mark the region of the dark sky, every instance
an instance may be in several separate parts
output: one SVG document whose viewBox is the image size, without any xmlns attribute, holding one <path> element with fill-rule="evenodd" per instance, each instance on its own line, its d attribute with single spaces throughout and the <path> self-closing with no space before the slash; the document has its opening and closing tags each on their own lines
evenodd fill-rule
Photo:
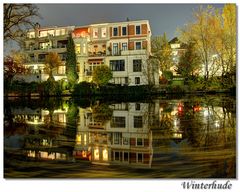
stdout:
<svg viewBox="0 0 240 192">
<path fill-rule="evenodd" d="M 177 36 L 176 29 L 182 27 L 186 23 L 192 19 L 193 10 L 198 8 L 202 4 L 36 4 L 39 8 L 39 12 L 43 18 L 38 21 L 42 26 L 66 26 L 70 25 L 79 26 L 91 24 L 95 23 L 108 22 L 113 22 L 126 21 L 127 16 L 131 20 L 138 20 L 143 19 L 149 20 L 153 36 L 154 35 L 162 35 L 165 31 L 169 40 L 174 37 Z M 16 43 L 7 43 L 4 48 L 4 53 L 7 54 L 12 49 L 17 49 Z M 212 4 L 213 6 L 218 8 L 222 8 L 224 4 Z M 205 3 L 204 6 L 208 6 Z"/>
<path fill-rule="evenodd" d="M 40 21 L 41 26 L 45 26 L 54 25 L 58 26 L 75 25 L 79 26 L 84 25 L 96 23 L 107 22 L 112 22 L 125 21 L 127 17 L 131 20 L 145 19 L 149 20 L 153 35 L 161 35 L 166 32 L 168 38 L 173 38 L 176 34 L 176 28 L 181 27 L 192 18 L 193 9 L 195 9 L 201 4 L 37 4 L 39 8 L 39 11 L 43 18 Z M 212 6 L 219 7 L 217 8 L 223 7 L 223 4 L 215 4 Z"/>
</svg>

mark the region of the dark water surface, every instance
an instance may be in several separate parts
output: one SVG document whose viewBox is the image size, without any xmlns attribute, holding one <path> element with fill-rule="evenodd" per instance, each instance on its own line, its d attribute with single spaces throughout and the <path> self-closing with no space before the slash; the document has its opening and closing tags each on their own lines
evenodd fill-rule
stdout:
<svg viewBox="0 0 240 192">
<path fill-rule="evenodd" d="M 176 98 L 157 98 L 138 101 L 115 101 L 87 100 L 67 98 L 19 99 L 4 99 L 4 178 L 11 178 L 236 178 L 236 98 L 225 95 L 207 96 L 187 96 Z"/>
</svg>

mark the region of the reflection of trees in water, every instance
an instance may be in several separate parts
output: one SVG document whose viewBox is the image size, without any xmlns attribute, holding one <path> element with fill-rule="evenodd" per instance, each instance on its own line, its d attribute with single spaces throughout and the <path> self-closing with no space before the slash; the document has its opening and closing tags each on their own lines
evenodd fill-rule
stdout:
<svg viewBox="0 0 240 192">
<path fill-rule="evenodd" d="M 230 99 L 224 98 L 219 99 L 215 97 L 214 98 L 208 97 L 203 100 L 201 104 L 204 108 L 204 112 L 198 113 L 194 112 L 191 108 L 191 102 L 184 103 L 184 115 L 180 117 L 181 125 L 182 129 L 185 130 L 186 136 L 193 147 L 209 148 L 213 149 L 223 147 L 228 147 L 235 146 L 235 134 L 236 122 L 235 118 L 231 112 L 232 109 L 230 110 L 226 108 L 226 101 L 230 106 L 234 106 L 233 102 L 236 102 Z M 186 115 L 191 119 L 191 121 L 187 120 Z"/>
<path fill-rule="evenodd" d="M 94 120 L 98 122 L 102 122 L 104 124 L 112 118 L 113 113 L 113 109 L 110 108 L 108 104 L 104 103 L 99 103 L 97 104 L 92 107 L 92 111 Z"/>
</svg>

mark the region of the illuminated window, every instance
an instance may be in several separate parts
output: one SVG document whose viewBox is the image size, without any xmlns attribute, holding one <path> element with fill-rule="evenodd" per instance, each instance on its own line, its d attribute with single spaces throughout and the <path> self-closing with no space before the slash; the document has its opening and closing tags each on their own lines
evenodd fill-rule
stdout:
<svg viewBox="0 0 240 192">
<path fill-rule="evenodd" d="M 81 45 L 80 44 L 76 44 L 75 48 L 75 52 L 78 54 L 82 53 L 81 52 Z"/>
<path fill-rule="evenodd" d="M 93 28 L 93 38 L 98 38 L 98 28 Z"/>
<path fill-rule="evenodd" d="M 40 32 L 39 36 L 41 37 L 45 37 L 49 34 L 48 33 L 47 31 L 40 31 Z"/>
<path fill-rule="evenodd" d="M 98 149 L 94 149 L 94 160 L 99 160 L 99 149 L 97 148 Z"/>
<path fill-rule="evenodd" d="M 65 74 L 66 70 L 66 67 L 64 66 L 59 66 L 58 69 L 58 74 L 63 74 L 61 75 Z"/>
<path fill-rule="evenodd" d="M 107 27 L 101 29 L 101 35 L 102 37 L 106 37 L 106 28 Z"/>
<path fill-rule="evenodd" d="M 54 36 L 54 30 L 49 30 L 48 33 L 49 36 Z"/>
<path fill-rule="evenodd" d="M 103 160 L 106 161 L 108 160 L 108 150 L 106 149 L 104 149 L 102 153 L 103 155 Z"/>
<path fill-rule="evenodd" d="M 79 134 L 76 136 L 76 140 L 77 144 L 81 144 L 81 134 Z"/>
<path fill-rule="evenodd" d="M 61 29 L 61 35 L 65 35 L 66 34 L 66 30 L 65 29 Z"/>
<path fill-rule="evenodd" d="M 83 47 L 83 52 L 85 55 L 86 51 L 86 44 L 84 42 Z"/>
<path fill-rule="evenodd" d="M 55 31 L 55 35 L 58 36 L 60 35 L 60 30 L 59 29 Z"/>
<path fill-rule="evenodd" d="M 61 123 L 66 123 L 66 115 L 64 114 L 59 114 L 58 117 L 58 121 Z"/>
<path fill-rule="evenodd" d="M 27 32 L 27 37 L 30 38 L 35 38 L 35 32 L 29 32 L 28 34 Z"/>
<path fill-rule="evenodd" d="M 88 135 L 84 134 L 84 145 L 86 145 L 87 141 L 87 136 Z"/>
</svg>

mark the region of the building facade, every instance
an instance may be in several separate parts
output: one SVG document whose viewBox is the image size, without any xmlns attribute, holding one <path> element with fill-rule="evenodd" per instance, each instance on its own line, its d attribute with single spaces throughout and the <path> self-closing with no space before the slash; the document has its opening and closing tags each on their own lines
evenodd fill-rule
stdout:
<svg viewBox="0 0 240 192">
<path fill-rule="evenodd" d="M 151 30 L 148 20 L 142 20 L 138 21 L 131 21 L 111 23 L 92 24 L 85 26 L 50 27 L 46 28 L 42 28 L 38 25 L 27 33 L 27 37 L 25 41 L 25 52 L 28 58 L 25 66 L 29 68 L 32 75 L 35 74 L 38 76 L 38 81 L 44 81 L 49 77 L 45 67 L 45 57 L 50 52 L 57 52 L 62 60 L 62 65 L 57 67 L 53 72 L 55 80 L 66 78 L 66 69 L 65 65 L 66 57 L 66 47 L 69 35 L 71 35 L 74 41 L 77 61 L 77 72 L 79 76 L 79 82 L 86 81 L 91 82 L 93 70 L 102 65 L 106 65 L 113 71 L 113 77 L 109 83 L 132 86 L 139 85 L 146 85 L 150 83 L 158 86 L 158 71 L 155 71 L 153 77 L 150 78 L 149 66 L 148 59 L 151 53 Z"/>
</svg>

